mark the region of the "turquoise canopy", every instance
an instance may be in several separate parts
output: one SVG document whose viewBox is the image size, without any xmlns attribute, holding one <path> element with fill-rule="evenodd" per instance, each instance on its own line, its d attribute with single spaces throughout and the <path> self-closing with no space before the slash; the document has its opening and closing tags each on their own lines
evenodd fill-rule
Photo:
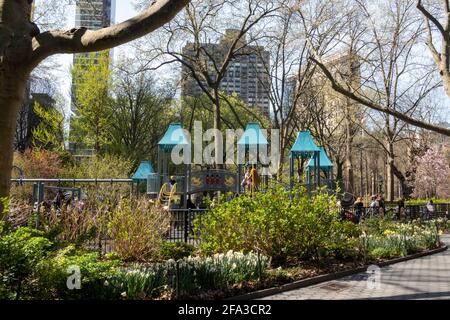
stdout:
<svg viewBox="0 0 450 320">
<path fill-rule="evenodd" d="M 320 168 L 323 169 L 329 169 L 333 168 L 333 164 L 327 155 L 325 149 L 322 147 L 320 147 Z M 314 167 L 314 159 L 312 158 L 308 161 L 307 167 L 312 168 Z"/>
<path fill-rule="evenodd" d="M 308 131 L 302 131 L 298 133 L 297 139 L 295 143 L 291 149 L 290 153 L 294 155 L 300 155 L 308 153 L 316 152 L 320 151 L 319 147 L 315 144 L 310 132 Z"/>
<path fill-rule="evenodd" d="M 161 140 L 159 141 L 158 146 L 162 149 L 166 151 L 168 151 L 172 150 L 175 146 L 180 145 L 189 145 L 189 142 L 180 123 L 173 123 L 171 124 L 170 124 L 166 132 Z"/>
<path fill-rule="evenodd" d="M 241 137 L 238 142 L 238 145 L 242 146 L 261 145 L 267 146 L 268 142 L 262 131 L 259 123 L 251 122 L 253 123 L 248 123 L 245 131 Z"/>
<path fill-rule="evenodd" d="M 142 161 L 139 166 L 135 173 L 133 174 L 132 179 L 135 180 L 147 180 L 148 176 L 151 174 L 155 173 L 152 166 L 149 161 Z"/>
</svg>

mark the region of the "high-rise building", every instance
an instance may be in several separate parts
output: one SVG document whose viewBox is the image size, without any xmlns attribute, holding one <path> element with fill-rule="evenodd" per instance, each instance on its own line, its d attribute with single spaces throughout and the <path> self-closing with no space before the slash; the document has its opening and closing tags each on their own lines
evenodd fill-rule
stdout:
<svg viewBox="0 0 450 320">
<path fill-rule="evenodd" d="M 114 25 L 116 0 L 78 0 L 76 4 L 75 27 L 79 28 L 83 27 L 91 30 L 95 30 Z M 88 54 L 83 53 L 81 54 L 75 54 L 73 60 L 74 65 L 77 64 L 87 64 L 88 59 L 92 59 L 92 56 Z M 72 79 L 72 92 L 74 92 L 75 86 L 77 79 Z M 76 103 L 72 103 L 71 109 L 73 113 L 76 111 Z"/>
<path fill-rule="evenodd" d="M 263 47 L 247 45 L 244 43 L 239 46 L 245 48 L 240 53 L 233 58 L 229 64 L 226 74 L 220 84 L 220 89 L 228 94 L 236 93 L 244 102 L 251 106 L 260 108 L 265 115 L 269 116 L 270 112 L 270 102 L 269 97 L 270 83 L 270 79 L 265 70 L 265 66 L 269 66 L 270 58 L 269 52 L 265 51 Z M 204 62 L 209 70 L 210 76 L 215 77 L 214 64 L 221 65 L 225 56 L 229 49 L 230 40 L 237 30 L 227 30 L 225 35 L 219 43 L 207 43 L 201 44 Z M 182 70 L 183 75 L 182 96 L 198 96 L 204 93 L 193 76 L 189 68 L 183 65 Z M 183 57 L 195 57 L 196 51 L 194 44 L 188 43 L 183 49 Z M 208 87 L 205 81 L 204 86 Z"/>
<path fill-rule="evenodd" d="M 75 27 L 79 28 L 83 27 L 92 30 L 96 30 L 110 26 L 115 23 L 115 16 L 116 0 L 76 0 L 75 23 Z M 89 64 L 90 60 L 94 59 L 98 56 L 85 53 L 78 54 L 74 54 L 73 63 L 75 65 L 81 66 Z M 74 93 L 76 89 L 76 84 L 81 79 L 72 78 L 72 93 L 71 110 L 74 115 L 76 115 L 76 99 Z M 74 152 L 78 152 L 74 149 L 84 148 L 70 143 L 69 148 Z M 109 54 L 113 56 L 112 49 Z"/>
</svg>

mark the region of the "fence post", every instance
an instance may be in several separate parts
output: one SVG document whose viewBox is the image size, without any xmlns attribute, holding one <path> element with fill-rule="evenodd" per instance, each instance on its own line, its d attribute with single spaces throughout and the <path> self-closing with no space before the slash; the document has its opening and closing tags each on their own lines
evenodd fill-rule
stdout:
<svg viewBox="0 0 450 320">
<path fill-rule="evenodd" d="M 179 265 L 179 260 L 177 260 L 176 265 L 176 299 L 178 299 L 180 294 L 180 282 L 179 278 L 180 274 Z"/>
<path fill-rule="evenodd" d="M 188 241 L 188 234 L 190 218 L 191 211 L 190 207 L 187 212 L 185 210 L 184 223 L 184 242 L 187 243 Z"/>
</svg>

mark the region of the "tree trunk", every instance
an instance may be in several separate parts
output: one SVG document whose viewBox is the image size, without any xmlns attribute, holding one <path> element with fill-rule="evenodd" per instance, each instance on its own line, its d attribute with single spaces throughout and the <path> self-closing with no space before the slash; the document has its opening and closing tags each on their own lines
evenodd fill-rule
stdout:
<svg viewBox="0 0 450 320">
<path fill-rule="evenodd" d="M 345 127 L 346 125 L 346 144 L 345 161 L 344 184 L 346 191 L 353 194 L 354 192 L 354 176 L 353 172 L 352 153 L 352 146 L 353 138 L 351 130 L 351 125 L 352 125 L 350 117 L 350 103 L 351 102 L 347 101 L 346 116 Z"/>
<path fill-rule="evenodd" d="M 32 0 L 0 0 L 0 198 L 9 196 L 9 191 L 13 154 L 13 140 L 16 124 L 16 119 L 23 97 L 27 81 L 32 70 L 44 59 L 54 54 L 61 53 L 72 53 L 93 52 L 109 49 L 141 37 L 157 29 L 169 21 L 184 7 L 188 4 L 190 0 L 160 0 L 152 2 L 146 10 L 131 19 L 110 27 L 94 31 L 83 28 L 75 28 L 67 31 L 57 30 L 41 33 L 36 25 L 31 22 Z"/>
<path fill-rule="evenodd" d="M 0 149 L 0 179 L 0 198 L 7 197 L 9 196 L 11 172 L 12 168 L 13 154 L 11 151 L 13 148 L 14 136 L 17 120 L 17 115 L 25 93 L 27 79 L 27 75 L 20 74 L 17 70 L 18 69 L 12 70 L 0 62 Z M 1 211 L 4 210 L 0 207 Z"/>
<path fill-rule="evenodd" d="M 336 182 L 342 192 L 343 190 L 343 162 L 338 159 L 335 159 L 336 169 Z"/>
<path fill-rule="evenodd" d="M 395 185 L 394 164 L 394 158 L 395 158 L 393 142 L 389 141 L 387 143 L 387 149 L 388 151 L 386 155 L 386 197 L 387 201 L 394 201 L 395 197 Z"/>
<path fill-rule="evenodd" d="M 408 184 L 406 176 L 394 165 L 393 166 L 393 172 L 395 176 L 396 176 L 400 183 L 402 193 L 401 195 L 404 199 L 408 199 L 412 196 L 411 195 L 413 192 L 412 188 Z"/>
<path fill-rule="evenodd" d="M 220 103 L 219 90 L 218 88 L 214 88 L 214 99 L 215 97 L 214 105 L 213 119 L 214 121 L 214 129 L 221 131 L 220 107 Z M 222 165 L 223 161 L 223 151 L 222 153 L 223 145 L 221 137 L 222 136 L 217 136 L 218 132 L 217 131 L 215 138 L 215 160 L 216 168 L 220 169 L 224 167 Z M 222 156 L 222 159 L 219 157 Z"/>
</svg>

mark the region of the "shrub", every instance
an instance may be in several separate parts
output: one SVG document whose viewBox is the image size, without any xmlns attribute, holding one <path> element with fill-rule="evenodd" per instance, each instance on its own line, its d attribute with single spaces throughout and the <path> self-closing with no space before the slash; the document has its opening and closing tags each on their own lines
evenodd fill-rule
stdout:
<svg viewBox="0 0 450 320">
<path fill-rule="evenodd" d="M 108 207 L 99 201 L 87 201 L 73 200 L 57 209 L 53 207 L 49 208 L 42 208 L 40 214 L 40 224 L 42 229 L 49 233 L 54 235 L 56 240 L 81 245 L 86 241 L 103 236 L 102 232 L 107 217 Z"/>
<path fill-rule="evenodd" d="M 256 193 L 252 196 L 244 195 L 215 207 L 209 214 L 202 216 L 201 227 L 199 220 L 195 222 L 196 231 L 199 232 L 202 240 L 201 249 L 206 253 L 225 252 L 229 250 L 248 252 L 257 250 L 272 258 L 274 264 L 283 264 L 288 258 L 315 259 L 333 254 L 337 244 L 345 242 L 347 238 L 346 229 L 340 221 L 336 198 L 324 192 L 318 192 L 316 196 L 309 197 L 304 190 L 296 190 L 292 194 L 280 188 L 264 193 Z"/>
<path fill-rule="evenodd" d="M 42 149 L 29 149 L 22 153 L 14 153 L 14 165 L 22 169 L 26 178 L 54 178 L 59 176 L 62 172 L 62 163 L 58 153 Z M 27 201 L 30 201 L 32 197 L 32 184 L 27 184 L 23 186 L 19 186 L 16 184 L 12 184 L 10 193 L 12 199 Z M 14 171 L 13 178 L 18 178 Z"/>
<path fill-rule="evenodd" d="M 118 259 L 107 260 L 109 259 L 101 260 L 99 252 L 93 252 L 78 250 L 73 246 L 67 246 L 51 258 L 39 265 L 39 285 L 42 290 L 40 294 L 40 298 L 77 299 L 118 299 L 119 293 L 115 287 L 109 286 L 109 282 L 118 274 L 118 266 L 122 263 Z M 74 271 L 68 268 L 73 266 L 79 268 L 81 279 L 81 289 L 69 289 L 67 285 L 68 278 Z"/>
<path fill-rule="evenodd" d="M 47 258 L 53 244 L 45 237 L 42 232 L 27 227 L 8 233 L 2 233 L 0 240 L 0 273 L 1 277 L 0 288 L 0 294 L 5 295 L 0 298 L 13 298 L 17 299 L 31 295 L 36 288 L 33 287 L 34 283 L 33 281 L 37 267 L 43 260 Z"/>
<path fill-rule="evenodd" d="M 186 243 L 182 242 L 170 243 L 172 242 L 163 242 L 161 246 L 160 252 L 159 254 L 161 259 L 166 260 L 172 259 L 177 260 L 182 259 L 189 256 L 193 254 L 195 247 Z"/>
<path fill-rule="evenodd" d="M 146 199 L 144 198 L 133 201 L 124 198 L 111 213 L 107 227 L 108 233 L 114 241 L 114 249 L 119 256 L 125 261 L 146 261 L 156 259 L 160 250 L 163 241 L 163 237 L 168 231 L 170 227 L 170 216 L 164 211 L 157 208 Z"/>
<path fill-rule="evenodd" d="M 132 162 L 126 159 L 112 155 L 106 155 L 102 156 L 98 155 L 91 158 L 85 159 L 75 163 L 74 165 L 66 168 L 64 175 L 68 178 L 106 179 L 113 178 L 129 178 L 132 168 Z M 130 190 L 130 184 L 118 183 L 108 184 L 110 183 L 86 184 L 81 183 L 76 185 L 81 187 L 86 195 L 92 199 L 100 199 L 105 202 L 116 204 L 124 194 L 129 194 Z"/>
</svg>

